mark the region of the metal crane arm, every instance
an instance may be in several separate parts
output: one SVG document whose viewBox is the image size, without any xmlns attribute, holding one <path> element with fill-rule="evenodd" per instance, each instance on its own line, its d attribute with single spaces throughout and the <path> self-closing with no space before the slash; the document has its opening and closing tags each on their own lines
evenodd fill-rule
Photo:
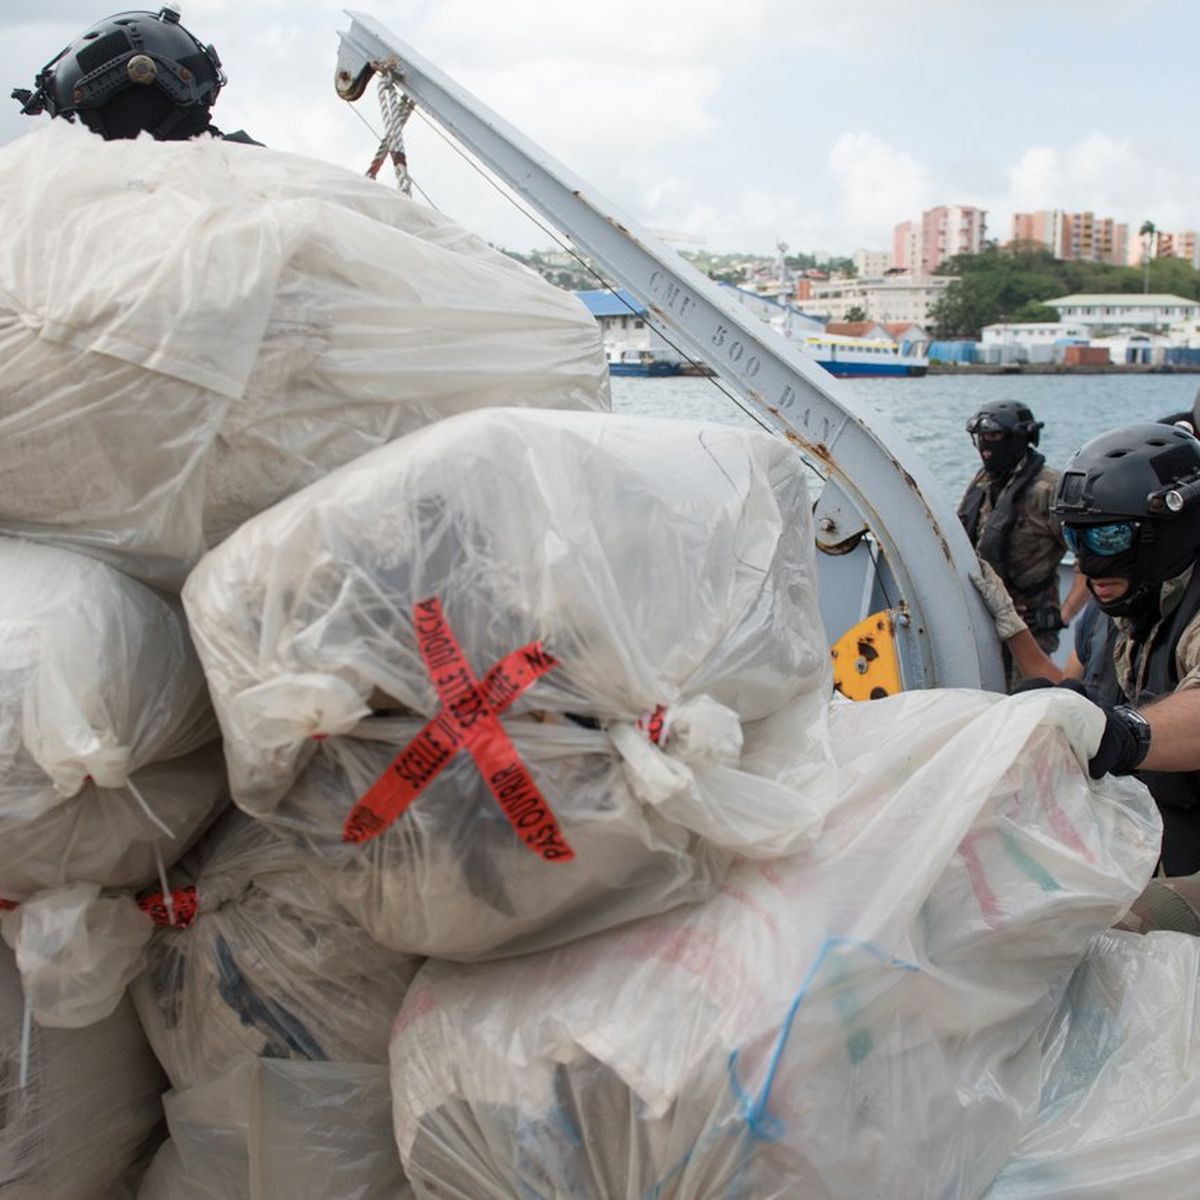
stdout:
<svg viewBox="0 0 1200 1200">
<path fill-rule="evenodd" d="M 968 579 L 975 555 L 947 496 L 899 431 L 780 335 L 745 313 L 717 286 L 367 14 L 350 11 L 351 28 L 341 34 L 335 81 L 340 97 L 358 100 L 374 72 L 390 75 L 413 101 L 614 278 L 628 288 L 695 358 L 707 363 L 739 390 L 763 422 L 807 453 L 829 481 L 818 507 L 819 543 L 846 545 L 865 526 L 877 540 L 908 612 L 908 686 L 1003 687 L 1000 657 L 991 619 Z"/>
</svg>

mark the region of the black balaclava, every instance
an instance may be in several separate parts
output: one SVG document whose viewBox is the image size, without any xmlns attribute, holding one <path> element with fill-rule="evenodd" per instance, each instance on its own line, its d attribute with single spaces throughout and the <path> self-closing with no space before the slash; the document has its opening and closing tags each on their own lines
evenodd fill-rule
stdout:
<svg viewBox="0 0 1200 1200">
<path fill-rule="evenodd" d="M 1159 584 L 1149 588 L 1134 586 L 1138 555 L 1138 548 L 1136 542 L 1129 549 L 1117 555 L 1106 556 L 1096 555 L 1081 544 L 1076 554 L 1078 566 L 1086 578 L 1095 603 L 1108 615 L 1136 617 L 1150 607 L 1156 609 L 1160 590 Z M 1099 600 L 1091 590 L 1091 581 L 1093 577 L 1106 578 L 1121 578 L 1129 581 L 1130 587 L 1122 597 L 1106 603 Z"/>
<path fill-rule="evenodd" d="M 1140 548 L 1140 533 L 1130 548 L 1116 555 L 1104 556 L 1094 554 L 1083 544 L 1076 553 L 1078 565 L 1088 582 L 1088 589 L 1098 607 L 1109 616 L 1128 618 L 1140 625 L 1157 618 L 1159 611 L 1162 581 L 1138 583 Z M 1090 582 L 1093 577 L 1106 578 L 1120 578 L 1129 581 L 1129 589 L 1120 597 L 1110 602 L 1101 602 L 1091 588 Z"/>
<path fill-rule="evenodd" d="M 984 469 L 991 480 L 995 481 L 1005 479 L 1024 457 L 1028 444 L 1025 438 L 1017 434 L 1009 434 L 999 440 L 979 443 L 979 450 Z M 985 449 L 988 453 L 988 457 L 984 458 Z"/>
</svg>

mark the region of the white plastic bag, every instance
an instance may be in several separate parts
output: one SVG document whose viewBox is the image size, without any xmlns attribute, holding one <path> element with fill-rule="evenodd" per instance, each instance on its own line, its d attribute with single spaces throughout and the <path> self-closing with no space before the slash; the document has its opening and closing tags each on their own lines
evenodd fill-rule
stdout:
<svg viewBox="0 0 1200 1200">
<path fill-rule="evenodd" d="M 135 1161 L 161 1117 L 160 1095 L 165 1082 L 128 1001 L 123 1002 L 110 1017 L 86 1029 L 73 1030 L 30 1028 L 26 1055 L 22 1054 L 23 1001 L 19 981 L 10 951 L 0 946 L 0 1192 L 6 1200 L 91 1200 L 107 1194 Z M 28 1080 L 21 1087 L 23 1056 Z"/>
<path fill-rule="evenodd" d="M 204 1084 L 166 1095 L 165 1105 L 171 1137 L 148 1170 L 137 1200 L 406 1200 L 412 1196 L 403 1176 L 391 1130 L 391 1103 L 386 1066 L 378 1064 L 296 1062 L 264 1059 L 241 1059 L 227 1073 Z"/>
<path fill-rule="evenodd" d="M 1196 1195 L 1200 1165 L 1200 939 L 1177 933 L 1157 932 L 1144 935 L 1115 931 L 1096 937 L 1042 1036 L 1043 1059 L 1040 1111 L 988 1193 L 988 1200 L 1119 1200 L 1142 1196 L 1163 1200 L 1185 1200 Z"/>
<path fill-rule="evenodd" d="M 215 720 L 179 603 L 86 556 L 5 537 L 0 539 L 0 793 L 0 898 L 22 901 L 38 890 L 83 881 L 114 887 L 141 887 L 156 877 L 159 860 L 172 863 L 227 798 Z"/>
<path fill-rule="evenodd" d="M 842 792 L 817 846 L 789 859 L 737 866 L 715 898 L 539 955 L 471 967 L 429 962 L 415 980 L 397 1021 L 392 1047 L 396 1132 L 407 1172 L 419 1194 L 498 1200 L 516 1195 L 558 1200 L 714 1200 L 737 1196 L 756 1200 L 978 1197 L 1011 1152 L 1038 1102 L 1038 1029 L 1090 938 L 1122 912 L 1153 869 L 1161 827 L 1148 792 L 1131 780 L 1089 781 L 1085 764 L 1103 725 L 1096 709 L 1075 696 L 1048 691 L 1007 699 L 969 692 L 926 692 L 836 708 L 831 721 Z"/>
<path fill-rule="evenodd" d="M 84 549 L 152 582 L 176 587 L 203 550 L 250 516 L 342 464 L 410 430 L 453 413 L 490 404 L 607 408 L 609 382 L 597 326 L 582 304 L 435 213 L 383 186 L 314 160 L 219 140 L 107 142 L 62 121 L 0 147 L 0 521 L 11 531 Z"/>
<path fill-rule="evenodd" d="M 710 893 L 736 854 L 759 857 L 788 852 L 814 835 L 835 791 L 825 720 L 832 675 L 818 608 L 809 500 L 800 462 L 785 443 L 731 428 L 610 415 L 491 410 L 451 418 L 365 457 L 248 523 L 201 562 L 183 595 L 222 725 L 235 802 L 296 839 L 325 867 L 322 879 L 381 942 L 414 952 L 465 958 L 551 944 Z M 411 789 L 406 811 L 384 815 L 386 802 L 357 804 L 381 778 Z"/>
<path fill-rule="evenodd" d="M 26 1002 L 34 1018 L 44 1027 L 83 1028 L 110 1015 L 118 1007 L 127 985 L 143 968 L 143 954 L 153 929 L 150 919 L 128 895 L 101 895 L 97 885 L 84 883 L 43 892 L 3 916 L 4 938 L 14 950 Z"/>
<path fill-rule="evenodd" d="M 157 928 L 147 950 L 147 970 L 134 981 L 130 991 L 154 1049 L 175 1088 L 188 1088 L 224 1073 L 236 1058 L 247 1055 L 319 1061 L 384 1062 L 390 1025 L 419 961 L 376 945 L 314 882 L 288 845 L 257 823 L 233 811 L 218 824 L 178 872 L 192 883 L 174 892 L 175 924 Z M 158 903 L 159 919 L 172 919 Z"/>
</svg>

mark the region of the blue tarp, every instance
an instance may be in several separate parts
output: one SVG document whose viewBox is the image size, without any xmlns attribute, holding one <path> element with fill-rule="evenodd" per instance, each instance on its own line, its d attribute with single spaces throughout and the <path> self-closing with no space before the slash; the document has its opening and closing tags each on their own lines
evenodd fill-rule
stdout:
<svg viewBox="0 0 1200 1200">
<path fill-rule="evenodd" d="M 927 351 L 927 356 L 930 361 L 939 360 L 943 362 L 962 363 L 972 363 L 977 361 L 977 344 L 973 341 L 934 341 L 929 344 Z"/>
</svg>

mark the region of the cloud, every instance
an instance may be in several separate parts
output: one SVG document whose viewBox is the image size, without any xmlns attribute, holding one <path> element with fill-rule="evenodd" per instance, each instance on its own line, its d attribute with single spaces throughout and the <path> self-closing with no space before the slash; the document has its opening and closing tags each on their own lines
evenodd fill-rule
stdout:
<svg viewBox="0 0 1200 1200">
<path fill-rule="evenodd" d="M 1040 145 L 1028 148 L 1010 169 L 1008 195 L 996 199 L 994 207 L 1005 212 L 1058 208 L 1070 211 L 1091 210 L 1099 216 L 1112 216 L 1136 226 L 1149 216 L 1161 229 L 1176 230 L 1198 226 L 1195 197 L 1200 194 L 1200 169 L 1152 142 L 1094 131 L 1061 148 Z M 998 236 L 1007 237 L 1009 225 L 992 225 Z"/>
<path fill-rule="evenodd" d="M 713 248 L 770 250 L 779 237 L 798 247 L 848 251 L 857 245 L 888 246 L 893 225 L 936 203 L 974 202 L 988 208 L 991 231 L 1006 237 L 1011 210 L 1047 207 L 1088 208 L 1134 222 L 1148 215 L 1164 228 L 1196 227 L 1200 177 L 1195 150 L 1163 117 L 1143 126 L 1163 129 L 1163 146 L 1120 135 L 1139 126 L 1122 105 L 1105 133 L 1035 133 L 1014 152 L 996 152 L 1028 117 L 997 109 L 994 95 L 981 95 L 968 63 L 1017 51 L 1033 20 L 1049 39 L 1087 15 L 1088 30 L 1129 30 L 1148 0 L 923 0 L 912 20 L 896 22 L 894 0 L 862 0 L 834 7 L 815 0 L 609 0 L 508 0 L 392 0 L 373 7 L 390 29 L 638 220 L 703 236 Z M 338 31 L 349 24 L 339 0 L 184 0 L 184 21 L 202 40 L 216 43 L 232 80 L 213 116 L 227 130 L 241 127 L 269 145 L 364 169 L 380 122 L 373 92 L 352 108 L 335 99 L 332 86 Z M 490 238 L 518 247 L 546 244 L 546 235 L 508 210 L 419 119 L 412 120 L 408 137 L 415 176 L 452 215 Z M 105 11 L 84 0 L 45 0 L 37 6 L 8 4 L 0 15 L 0 83 L 29 86 L 39 66 Z M 893 112 L 897 63 L 933 74 L 953 68 L 954 112 L 945 111 L 943 89 L 934 112 L 922 108 L 918 85 Z M 823 62 L 851 95 L 837 124 L 837 96 L 815 72 L 805 95 L 806 65 Z M 32 127 L 0 92 L 0 143 Z M 1096 80 L 1064 61 L 1054 80 L 1069 95 Z M 967 146 L 984 163 L 950 161 Z M 1152 95 L 1131 76 L 1130 96 Z M 1058 125 L 1029 121 L 1029 130 L 1058 130 Z M 829 93 L 825 120 L 811 118 Z M 1022 70 L 1019 54 L 1011 60 L 1014 83 Z"/>
<path fill-rule="evenodd" d="M 564 159 L 571 156 L 607 166 L 632 154 L 644 155 L 669 146 L 700 141 L 713 133 L 717 124 L 712 105 L 722 83 L 722 73 L 710 67 L 665 63 L 651 73 L 632 63 L 608 63 L 603 73 L 603 84 L 598 86 L 594 72 L 573 61 L 551 58 L 497 69 L 473 71 L 466 85 L 482 97 L 494 97 L 494 107 L 508 120 Z"/>
<path fill-rule="evenodd" d="M 1032 211 L 1056 207 L 1061 185 L 1060 154 L 1051 146 L 1035 146 L 1027 149 L 1018 161 L 1009 170 L 1009 192 L 1008 199 L 1015 211 Z"/>
<path fill-rule="evenodd" d="M 471 66 L 518 67 L 526 63 L 565 55 L 584 66 L 584 82 L 594 83 L 599 104 L 621 97 L 621 89 L 610 86 L 604 68 L 622 62 L 653 71 L 664 64 L 694 64 L 734 58 L 755 51 L 788 8 L 784 0 L 741 0 L 734 6 L 719 0 L 611 0 L 604 4 L 566 0 L 551 5 L 542 0 L 510 0 L 499 6 L 491 0 L 439 0 L 438 5 L 404 5 L 418 20 L 422 42 L 451 49 L 459 61 Z M 387 22 L 402 36 L 413 23 L 399 24 L 389 13 Z"/>
<path fill-rule="evenodd" d="M 701 239 L 708 249 L 719 252 L 737 250 L 772 254 L 781 239 L 797 250 L 828 249 L 829 221 L 823 214 L 804 204 L 795 193 L 769 189 L 750 184 L 731 187 L 720 193 L 698 189 L 692 179 L 680 174 L 664 173 L 651 160 L 625 164 L 616 181 L 630 215 L 649 229 L 677 232 Z"/>
<path fill-rule="evenodd" d="M 935 192 L 933 178 L 928 168 L 911 154 L 892 146 L 871 132 L 842 133 L 829 152 L 829 170 L 839 190 L 838 225 L 848 244 L 889 245 L 894 225 L 919 213 L 934 202 Z"/>
</svg>

